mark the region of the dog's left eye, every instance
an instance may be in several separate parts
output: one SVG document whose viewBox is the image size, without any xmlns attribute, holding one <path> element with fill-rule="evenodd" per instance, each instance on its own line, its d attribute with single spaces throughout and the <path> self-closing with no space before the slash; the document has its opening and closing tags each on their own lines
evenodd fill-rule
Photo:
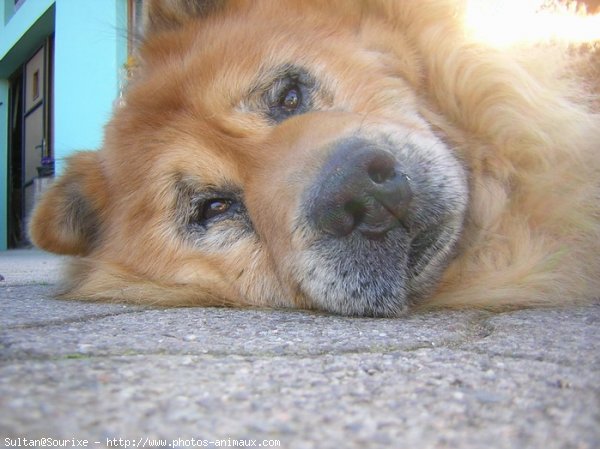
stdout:
<svg viewBox="0 0 600 449">
<path fill-rule="evenodd" d="M 269 73 L 269 78 L 260 81 L 250 92 L 249 99 L 256 99 L 254 92 L 261 92 L 261 96 L 255 104 L 259 109 L 254 109 L 254 112 L 262 112 L 271 123 L 276 125 L 292 117 L 306 113 L 314 109 L 315 100 L 318 96 L 317 81 L 305 68 L 288 65 L 284 65 L 273 70 L 274 73 Z M 253 110 L 251 102 L 249 110 Z"/>
<path fill-rule="evenodd" d="M 268 101 L 269 106 L 268 115 L 277 123 L 281 122 L 290 117 L 307 112 L 310 108 L 310 89 L 299 80 L 287 78 L 276 83 L 275 84 L 269 96 L 273 96 Z"/>
<path fill-rule="evenodd" d="M 296 85 L 292 85 L 283 91 L 279 99 L 279 103 L 278 104 L 281 109 L 289 114 L 293 114 L 300 106 L 302 102 L 302 96 L 301 89 Z"/>
<path fill-rule="evenodd" d="M 275 98 L 271 103 L 270 110 L 270 116 L 278 122 L 285 120 L 287 118 L 304 112 L 305 107 L 303 99 L 303 91 L 301 86 L 296 81 L 288 84 L 282 89 L 278 93 Z"/>
</svg>

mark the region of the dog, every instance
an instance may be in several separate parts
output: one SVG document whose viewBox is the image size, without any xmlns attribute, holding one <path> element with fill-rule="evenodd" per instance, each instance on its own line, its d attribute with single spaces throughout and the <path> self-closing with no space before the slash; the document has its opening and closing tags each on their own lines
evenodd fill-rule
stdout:
<svg viewBox="0 0 600 449">
<path fill-rule="evenodd" d="M 99 151 L 79 152 L 70 158 L 66 168 L 37 206 L 28 227 L 32 241 L 44 250 L 73 256 L 62 296 L 77 299 L 120 301 L 165 306 L 233 306 L 311 309 L 352 316 L 396 317 L 412 310 L 466 307 L 498 309 L 590 303 L 600 292 L 600 122 L 597 99 L 583 77 L 586 55 L 559 45 L 534 45 L 527 48 L 495 48 L 470 36 L 463 23 L 467 2 L 455 0 L 149 0 L 146 5 L 145 33 L 139 50 L 139 62 L 122 102 L 106 127 L 104 145 Z"/>
</svg>

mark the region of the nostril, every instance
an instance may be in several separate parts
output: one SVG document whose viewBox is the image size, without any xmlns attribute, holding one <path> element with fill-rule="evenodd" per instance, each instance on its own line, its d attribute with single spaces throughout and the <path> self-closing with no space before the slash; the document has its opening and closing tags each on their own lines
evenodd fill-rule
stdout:
<svg viewBox="0 0 600 449">
<path fill-rule="evenodd" d="M 367 168 L 367 172 L 369 177 L 374 183 L 378 184 L 382 184 L 395 177 L 396 173 L 395 168 L 395 160 L 390 156 L 386 155 L 382 155 L 373 159 L 369 164 Z"/>
</svg>

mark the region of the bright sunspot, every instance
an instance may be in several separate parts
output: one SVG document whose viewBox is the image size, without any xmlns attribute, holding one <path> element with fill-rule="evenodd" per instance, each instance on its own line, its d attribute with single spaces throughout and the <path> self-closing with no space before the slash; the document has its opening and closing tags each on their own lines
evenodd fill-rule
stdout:
<svg viewBox="0 0 600 449">
<path fill-rule="evenodd" d="M 521 42 L 532 42 L 553 40 L 566 41 L 578 43 L 592 41 L 600 39 L 600 14 L 587 16 L 582 8 L 577 9 L 573 4 L 567 6 L 546 0 L 469 0 L 467 9 L 466 26 L 475 37 L 496 46 L 508 46 Z"/>
</svg>

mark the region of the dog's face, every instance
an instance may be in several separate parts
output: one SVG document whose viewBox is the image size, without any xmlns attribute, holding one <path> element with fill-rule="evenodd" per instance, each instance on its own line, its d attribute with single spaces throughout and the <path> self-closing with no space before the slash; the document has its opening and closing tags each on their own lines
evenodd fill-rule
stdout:
<svg viewBox="0 0 600 449">
<path fill-rule="evenodd" d="M 38 209 L 31 229 L 35 242 L 50 250 L 87 256 L 89 261 L 79 275 L 94 283 L 99 297 L 101 272 L 111 266 L 113 278 L 134 282 L 143 297 L 143 285 L 162 285 L 174 291 L 183 286 L 194 296 L 187 302 L 315 308 L 350 315 L 395 316 L 432 291 L 450 261 L 459 238 L 468 201 L 466 171 L 443 135 L 427 117 L 434 117 L 420 91 L 423 80 L 418 55 L 393 25 L 386 22 L 374 3 L 348 2 L 342 7 L 331 2 L 263 0 L 259 2 L 233 1 L 195 1 L 149 2 L 147 35 L 141 49 L 142 65 L 108 128 L 104 148 L 98 153 L 85 153 L 73 158 L 65 175 Z"/>
</svg>

